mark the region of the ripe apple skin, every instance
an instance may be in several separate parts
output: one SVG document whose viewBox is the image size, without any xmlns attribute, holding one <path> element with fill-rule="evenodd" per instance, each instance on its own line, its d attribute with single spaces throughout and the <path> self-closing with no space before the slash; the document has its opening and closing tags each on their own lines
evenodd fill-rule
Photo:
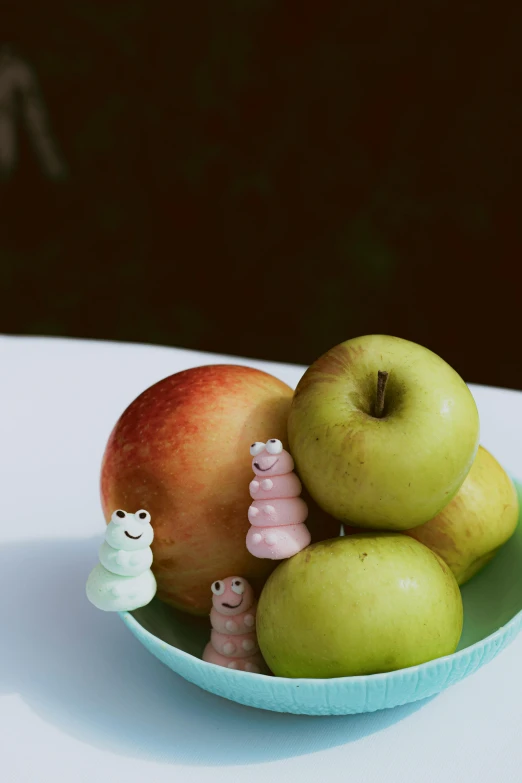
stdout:
<svg viewBox="0 0 522 783">
<path fill-rule="evenodd" d="M 484 447 L 480 446 L 470 472 L 456 495 L 444 509 L 433 519 L 413 529 L 405 532 L 434 551 L 448 564 L 460 585 L 464 584 L 491 560 L 498 550 L 512 535 L 517 525 L 519 513 L 518 497 L 512 481 L 499 463 Z"/>
<path fill-rule="evenodd" d="M 148 388 L 125 410 L 113 429 L 104 453 L 101 475 L 102 505 L 107 522 L 116 508 L 132 511 L 144 508 L 150 512 L 155 534 L 152 546 L 154 559 L 152 568 L 158 584 L 158 597 L 168 604 L 196 615 L 211 612 L 211 582 L 235 574 L 242 575 L 258 592 L 275 564 L 271 561 L 254 558 L 246 549 L 245 538 L 250 525 L 247 514 L 250 503 L 249 484 L 253 477 L 249 447 L 253 441 L 277 437 L 287 446 L 287 418 L 293 392 L 290 387 L 271 375 L 252 368 L 232 365 L 208 365 L 177 373 Z M 310 510 L 311 531 L 318 539 L 338 534 L 338 523 L 313 506 Z"/>
<path fill-rule="evenodd" d="M 370 335 L 350 340 L 333 348 L 311 365 L 300 381 L 294 395 L 288 423 L 290 449 L 302 480 L 313 498 L 327 512 L 338 519 L 363 528 L 401 530 L 413 528 L 436 516 L 456 494 L 471 468 L 479 443 L 479 416 L 473 396 L 460 376 L 442 359 L 424 347 L 399 338 L 382 335 Z M 383 417 L 373 416 L 379 370 L 389 372 Z"/>
<path fill-rule="evenodd" d="M 463 610 L 459 588 L 449 567 L 425 546 L 400 533 L 365 533 L 314 544 L 280 565 L 269 578 L 259 600 L 256 622 L 259 646 L 268 665 L 275 675 L 285 677 L 327 678 L 378 673 L 412 666 L 456 651 L 462 630 Z"/>
</svg>

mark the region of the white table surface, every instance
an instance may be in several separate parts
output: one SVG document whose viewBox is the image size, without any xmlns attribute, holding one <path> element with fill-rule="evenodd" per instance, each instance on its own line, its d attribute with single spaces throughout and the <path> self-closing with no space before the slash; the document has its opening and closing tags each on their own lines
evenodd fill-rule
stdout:
<svg viewBox="0 0 522 783">
<path fill-rule="evenodd" d="M 130 635 L 117 616 L 96 611 L 84 598 L 84 585 L 104 530 L 98 492 L 99 465 L 107 438 L 119 414 L 140 392 L 159 379 L 186 367 L 217 362 L 248 364 L 266 369 L 294 386 L 303 368 L 152 346 L 38 338 L 0 337 L 0 469 L 2 494 L 0 524 L 0 779 L 8 783 L 72 783 L 117 781 L 153 783 L 184 781 L 223 783 L 283 780 L 370 783 L 400 783 L 520 781 L 522 777 L 522 635 L 491 663 L 455 687 L 426 702 L 369 715 L 323 718 L 273 714 L 237 705 L 207 693 L 182 680 L 156 660 Z M 481 417 L 482 441 L 513 474 L 522 476 L 522 395 L 517 392 L 473 386 Z"/>
</svg>

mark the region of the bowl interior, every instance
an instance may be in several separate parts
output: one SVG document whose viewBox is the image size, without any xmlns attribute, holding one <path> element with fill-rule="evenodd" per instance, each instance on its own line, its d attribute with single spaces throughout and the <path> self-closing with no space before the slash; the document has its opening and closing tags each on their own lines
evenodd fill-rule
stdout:
<svg viewBox="0 0 522 783">
<path fill-rule="evenodd" d="M 458 650 L 464 649 L 489 636 L 504 625 L 522 610 L 522 525 L 519 518 L 519 523 L 514 534 L 489 564 L 466 584 L 462 588 L 464 608 L 464 627 Z M 209 618 L 194 618 L 172 609 L 156 599 L 152 603 L 132 613 L 139 624 L 152 634 L 164 642 L 196 657 L 200 658 L 210 635 Z M 520 504 L 522 509 L 522 484 L 516 483 Z"/>
</svg>

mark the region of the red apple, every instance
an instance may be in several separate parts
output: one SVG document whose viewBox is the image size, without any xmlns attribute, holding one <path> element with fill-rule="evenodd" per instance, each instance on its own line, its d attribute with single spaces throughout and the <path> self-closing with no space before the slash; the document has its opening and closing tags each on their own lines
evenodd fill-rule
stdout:
<svg viewBox="0 0 522 783">
<path fill-rule="evenodd" d="M 271 375 L 252 368 L 232 365 L 211 365 L 190 369 L 173 375 L 148 388 L 123 413 L 110 436 L 103 459 L 101 481 L 102 504 L 107 522 L 116 508 L 133 512 L 143 507 L 150 512 L 155 533 L 153 570 L 158 583 L 158 597 L 171 605 L 194 614 L 207 614 L 212 606 L 210 586 L 213 581 L 237 574 L 248 580 L 258 592 L 277 563 L 255 558 L 246 549 L 245 540 L 249 525 L 247 513 L 251 501 L 248 488 L 252 475 L 249 447 L 252 442 L 277 437 L 287 446 L 287 418 L 293 393 L 291 388 Z M 338 524 L 311 504 L 309 522 L 314 541 L 338 535 Z"/>
</svg>

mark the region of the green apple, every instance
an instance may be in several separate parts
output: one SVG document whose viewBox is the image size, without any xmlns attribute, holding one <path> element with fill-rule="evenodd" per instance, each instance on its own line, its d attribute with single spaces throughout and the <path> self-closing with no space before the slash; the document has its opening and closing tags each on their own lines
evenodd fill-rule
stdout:
<svg viewBox="0 0 522 783">
<path fill-rule="evenodd" d="M 422 544 L 401 533 L 366 533 L 333 539 L 312 545 L 278 566 L 269 578 L 261 594 L 256 619 L 259 646 L 268 665 L 275 675 L 285 677 L 327 678 L 377 673 L 413 666 L 454 652 L 460 639 L 463 620 L 462 598 L 454 576 L 444 561 Z"/>
<path fill-rule="evenodd" d="M 469 472 L 478 448 L 479 434 L 479 416 L 473 396 L 460 376 L 442 359 L 424 347 L 396 337 L 373 335 L 352 339 L 333 348 L 315 362 L 305 373 L 295 391 L 289 415 L 288 428 L 290 448 L 301 479 L 316 502 L 333 517 L 360 527 L 395 530 L 405 530 L 421 524 L 437 515 L 455 495 Z"/>
<path fill-rule="evenodd" d="M 512 481 L 497 460 L 484 448 L 480 446 L 471 470 L 455 497 L 435 518 L 412 530 L 406 532 L 438 554 L 449 565 L 459 584 L 464 584 L 492 559 L 497 551 L 512 535 L 517 525 L 519 512 L 518 497 Z"/>
</svg>

